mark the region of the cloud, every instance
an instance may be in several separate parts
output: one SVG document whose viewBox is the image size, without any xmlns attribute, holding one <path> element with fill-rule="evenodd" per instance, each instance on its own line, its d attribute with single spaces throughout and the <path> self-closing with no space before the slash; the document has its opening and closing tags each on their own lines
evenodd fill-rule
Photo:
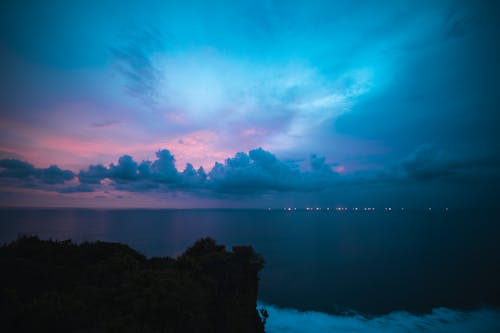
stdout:
<svg viewBox="0 0 500 333">
<path fill-rule="evenodd" d="M 150 111 L 140 122 L 153 117 L 164 135 L 164 128 L 179 132 L 204 129 L 217 129 L 220 146 L 233 149 L 246 149 L 262 145 L 280 148 L 299 144 L 298 137 L 311 137 L 314 129 L 348 111 L 364 95 L 373 88 L 374 71 L 365 64 L 355 65 L 333 71 L 329 65 L 327 70 L 302 59 L 277 59 L 271 62 L 238 57 L 214 46 L 202 46 L 183 49 L 165 48 L 163 44 L 170 43 L 170 37 L 164 37 L 162 33 L 152 28 L 126 41 L 125 46 L 112 48 L 112 52 L 117 62 L 118 70 L 125 81 L 128 94 L 141 101 Z"/>
<path fill-rule="evenodd" d="M 497 332 L 500 328 L 500 311 L 493 309 L 483 309 L 467 312 L 457 311 L 445 308 L 438 308 L 427 314 L 421 315 L 416 315 L 405 312 L 394 312 L 383 316 L 367 318 L 361 315 L 333 315 L 317 312 L 300 312 L 296 310 L 277 307 L 260 303 L 258 308 L 265 307 L 269 314 L 266 326 L 266 333 L 288 333 L 331 332 L 341 333 L 345 332 L 372 333 L 382 332 L 386 333 L 413 332 L 443 333 L 448 332 L 459 333 L 464 332 Z"/>
<path fill-rule="evenodd" d="M 21 160 L 22 158 L 22 156 L 16 153 L 10 151 L 6 151 L 0 150 L 0 159 L 17 159 Z"/>
<path fill-rule="evenodd" d="M 15 159 L 0 159 L 0 178 L 2 186 L 34 188 L 62 193 L 71 193 L 115 190 L 129 192 L 188 193 L 203 196 L 208 195 L 239 198 L 268 194 L 289 193 L 317 193 L 342 189 L 361 189 L 366 190 L 368 186 L 377 184 L 386 186 L 439 183 L 445 187 L 449 184 L 492 184 L 500 181 L 496 171 L 500 165 L 500 158 L 494 157 L 472 158 L 457 158 L 432 145 L 422 145 L 396 165 L 382 170 L 367 170 L 349 173 L 337 173 L 338 163 L 328 163 L 326 158 L 314 154 L 310 155 L 309 160 L 282 160 L 272 153 L 261 148 L 254 149 L 247 152 L 239 152 L 221 162 L 217 162 L 207 171 L 202 167 L 196 168 L 188 162 L 183 169 L 177 169 L 175 156 L 167 149 L 157 151 L 155 160 L 136 161 L 131 155 L 122 155 L 116 163 L 90 165 L 76 174 L 53 165 L 47 168 L 37 168 L 26 162 Z"/>
<path fill-rule="evenodd" d="M 86 171 L 82 171 L 78 174 L 78 178 L 81 183 L 84 184 L 100 184 L 100 182 L 104 179 L 109 177 L 109 171 L 105 166 L 101 165 L 90 165 Z"/>
<path fill-rule="evenodd" d="M 152 176 L 153 180 L 162 183 L 174 183 L 178 181 L 178 172 L 175 166 L 175 159 L 169 150 L 163 149 L 156 153 L 157 160 L 152 163 L 149 171 L 146 171 L 145 175 Z M 143 164 L 144 168 L 146 168 L 147 164 Z"/>
<path fill-rule="evenodd" d="M 117 61 L 117 67 L 119 71 L 124 77 L 126 81 L 125 86 L 127 92 L 132 96 L 139 99 L 149 106 L 155 105 L 158 94 L 157 90 L 158 84 L 162 79 L 162 72 L 155 65 L 153 58 L 154 53 L 163 47 L 164 36 L 155 28 L 141 29 L 128 39 L 127 45 L 121 47 L 111 48 L 111 52 Z"/>
<path fill-rule="evenodd" d="M 156 152 L 156 160 L 137 162 L 129 155 L 125 155 L 119 158 L 118 164 L 112 164 L 107 167 L 103 165 L 90 165 L 87 170 L 79 171 L 78 178 L 81 184 L 98 185 L 108 180 L 115 188 L 123 190 L 140 191 L 151 189 L 167 191 L 182 191 L 207 190 L 219 193 L 246 194 L 287 191 L 291 192 L 320 191 L 331 186 L 336 179 L 336 174 L 325 161 L 325 159 L 312 154 L 310 163 L 311 171 L 300 171 L 297 165 L 292 162 L 282 162 L 273 154 L 260 148 L 245 152 L 237 152 L 234 157 L 228 158 L 222 163 L 216 162 L 213 167 L 207 174 L 202 166 L 196 170 L 189 162 L 183 171 L 179 171 L 175 165 L 175 157 L 166 149 Z"/>
<path fill-rule="evenodd" d="M 23 161 L 15 159 L 2 159 L 0 162 L 0 179 L 18 179 L 34 181 L 52 185 L 55 184 L 62 184 L 73 179 L 75 175 L 69 170 L 63 170 L 55 165 L 53 165 L 47 168 L 36 168 L 32 165 Z"/>
<path fill-rule="evenodd" d="M 300 192 L 321 191 L 333 186 L 337 180 L 337 174 L 325 163 L 325 159 L 312 155 L 310 162 L 311 171 L 301 171 L 296 163 L 290 162 L 284 162 L 278 159 L 271 153 L 260 148 L 256 149 L 250 150 L 248 155 L 241 152 L 236 154 L 234 158 L 227 159 L 224 165 L 219 163 L 209 172 L 209 183 L 216 191 L 223 192 L 243 193 L 272 191 L 279 192 Z"/>
<path fill-rule="evenodd" d="M 102 128 L 109 127 L 120 124 L 122 122 L 114 120 L 113 120 L 109 120 L 107 121 L 97 122 L 93 122 L 91 125 L 92 127 L 97 128 Z"/>
<path fill-rule="evenodd" d="M 406 172 L 408 176 L 417 180 L 428 180 L 446 176 L 453 172 L 452 164 L 450 160 L 446 157 L 442 151 L 438 150 L 435 146 L 429 145 L 423 145 L 418 148 L 406 158 L 402 161 L 401 165 Z"/>
<path fill-rule="evenodd" d="M 433 145 L 422 145 L 413 152 L 400 163 L 408 178 L 418 181 L 428 181 L 440 179 L 455 182 L 482 182 L 486 181 L 491 182 L 496 182 L 500 181 L 497 171 L 500 166 L 500 156 L 495 155 L 483 157 L 474 157 L 462 158 L 454 157 Z"/>
<path fill-rule="evenodd" d="M 242 152 L 238 153 L 232 158 L 228 158 L 224 164 L 217 163 L 208 175 L 210 183 L 214 187 L 216 191 L 225 192 L 233 192 L 238 193 L 244 191 L 248 192 L 269 191 L 282 191 L 299 190 L 299 184 L 301 180 L 301 174 L 291 166 L 280 161 L 272 154 L 260 148 L 259 149 L 251 150 L 248 155 Z"/>
</svg>

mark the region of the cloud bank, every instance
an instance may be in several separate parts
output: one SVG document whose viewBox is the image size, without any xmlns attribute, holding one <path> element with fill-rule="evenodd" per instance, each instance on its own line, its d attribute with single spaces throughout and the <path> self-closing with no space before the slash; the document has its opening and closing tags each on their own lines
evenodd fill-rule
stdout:
<svg viewBox="0 0 500 333">
<path fill-rule="evenodd" d="M 266 326 L 266 332 L 273 333 L 307 333 L 328 332 L 345 333 L 349 332 L 366 333 L 404 333 L 409 332 L 448 333 L 474 332 L 478 333 L 497 332 L 500 328 L 500 311 L 493 309 L 483 309 L 467 312 L 457 311 L 445 308 L 434 309 L 431 313 L 423 315 L 415 315 L 405 312 L 394 312 L 384 316 L 369 318 L 359 315 L 333 315 L 317 312 L 301 312 L 291 309 L 287 309 L 261 303 L 258 307 L 265 307 L 269 314 Z"/>
<path fill-rule="evenodd" d="M 40 183 L 52 185 L 58 184 L 62 184 L 73 179 L 75 174 L 69 170 L 63 170 L 58 167 L 59 166 L 53 165 L 47 168 L 36 168 L 32 165 L 26 162 L 16 159 L 0 159 L 0 179 L 16 179 L 24 181 L 22 182 Z"/>
<path fill-rule="evenodd" d="M 181 172 L 176 168 L 174 156 L 167 149 L 159 150 L 156 154 L 156 160 L 137 162 L 129 155 L 121 156 L 117 164 L 112 164 L 108 167 L 101 164 L 90 166 L 76 175 L 81 184 L 97 186 L 110 180 L 117 189 L 135 191 L 143 191 L 149 189 L 154 189 L 168 191 L 182 191 L 207 190 L 220 193 L 243 194 L 269 192 L 278 192 L 293 191 L 297 192 L 310 191 L 319 191 L 331 186 L 338 176 L 325 161 L 325 159 L 312 155 L 310 161 L 310 169 L 306 171 L 301 171 L 296 163 L 281 161 L 273 154 L 261 148 L 251 150 L 247 153 L 239 152 L 233 157 L 228 158 L 222 163 L 216 162 L 212 169 L 207 173 L 203 167 L 196 169 L 189 162 Z"/>
<path fill-rule="evenodd" d="M 447 153 L 433 145 L 423 145 L 418 148 L 401 162 L 401 166 L 403 170 L 409 178 L 418 181 L 428 181 L 441 179 L 457 182 L 498 182 L 499 178 L 497 172 L 500 162 L 500 157 L 499 155 L 461 159 L 448 155 Z"/>
<path fill-rule="evenodd" d="M 345 187 L 367 186 L 375 184 L 409 185 L 414 184 L 497 184 L 500 180 L 495 171 L 500 165 L 500 159 L 494 156 L 478 158 L 456 158 L 432 145 L 425 145 L 419 147 L 393 167 L 387 167 L 381 172 L 370 170 L 348 173 L 343 172 L 338 163 L 327 163 L 326 158 L 311 154 L 308 161 L 298 160 L 291 161 L 278 159 L 274 154 L 261 148 L 251 150 L 247 153 L 239 152 L 222 162 L 216 162 L 210 170 L 206 171 L 203 167 L 196 168 L 188 162 L 182 170 L 177 168 L 175 158 L 167 148 L 157 151 L 155 160 L 136 161 L 131 155 L 122 155 L 116 163 L 91 165 L 77 173 L 70 170 L 64 170 L 55 165 L 45 168 L 37 168 L 26 162 L 14 158 L 0 160 L 0 184 L 2 188 L 29 188 L 62 193 L 90 192 L 115 190 L 129 192 L 163 192 L 178 193 L 183 192 L 205 196 L 210 194 L 232 196 L 258 195 L 272 193 L 315 193 Z"/>
</svg>

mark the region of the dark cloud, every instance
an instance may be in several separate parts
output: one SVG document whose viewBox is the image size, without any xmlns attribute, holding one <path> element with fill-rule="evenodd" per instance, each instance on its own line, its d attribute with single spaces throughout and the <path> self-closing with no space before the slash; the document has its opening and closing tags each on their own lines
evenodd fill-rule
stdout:
<svg viewBox="0 0 500 333">
<path fill-rule="evenodd" d="M 176 183 L 179 179 L 179 175 L 177 170 L 175 166 L 175 159 L 169 150 L 163 149 L 156 153 L 157 160 L 152 163 L 149 174 L 155 181 L 162 183 Z"/>
<path fill-rule="evenodd" d="M 143 161 L 139 163 L 133 160 L 132 156 L 126 155 L 120 157 L 117 164 L 112 164 L 108 167 L 101 164 L 89 166 L 87 170 L 81 170 L 77 176 L 81 184 L 97 185 L 101 184 L 103 180 L 107 179 L 113 182 L 113 185 L 118 189 L 134 191 L 144 191 L 150 189 L 155 189 L 161 186 L 165 189 L 171 189 L 181 187 L 186 184 L 193 184 L 193 176 L 188 168 L 184 173 L 179 173 L 175 165 L 175 158 L 167 149 L 156 152 L 157 159 L 153 161 Z"/>
<path fill-rule="evenodd" d="M 108 177 L 113 179 L 117 181 L 128 181 L 137 179 L 141 176 L 138 169 L 138 164 L 134 161 L 132 157 L 128 155 L 124 155 L 119 158 L 118 165 L 111 164 L 108 170 Z"/>
<path fill-rule="evenodd" d="M 209 183 L 216 190 L 222 192 L 229 192 L 240 193 L 274 191 L 279 192 L 298 192 L 321 191 L 332 186 L 337 180 L 337 176 L 325 162 L 325 158 L 319 158 L 314 155 L 311 158 L 310 163 L 311 171 L 304 172 L 299 170 L 298 166 L 292 162 L 284 162 L 277 159 L 275 155 L 260 148 L 249 151 L 248 155 L 241 152 L 236 154 L 234 158 L 227 159 L 224 165 L 219 163 L 215 165 L 209 174 Z"/>
<path fill-rule="evenodd" d="M 26 162 L 15 159 L 2 159 L 0 162 L 0 179 L 16 179 L 27 180 L 44 183 L 45 184 L 62 184 L 73 179 L 75 175 L 69 170 L 63 170 L 54 165 L 47 168 L 36 168 L 32 165 Z"/>
<path fill-rule="evenodd" d="M 192 164 L 188 163 L 187 164 L 184 170 L 181 175 L 182 183 L 183 186 L 189 187 L 198 186 L 205 183 L 207 178 L 207 175 L 204 170 L 202 166 L 197 170 L 196 171 Z"/>
<path fill-rule="evenodd" d="M 131 192 L 184 192 L 204 196 L 208 195 L 242 197 L 246 195 L 257 195 L 283 193 L 316 193 L 347 189 L 354 191 L 364 191 L 372 185 L 381 185 L 397 190 L 399 185 L 410 186 L 418 184 L 425 185 L 429 191 L 436 186 L 442 189 L 452 184 L 494 184 L 500 182 L 497 172 L 500 166 L 499 156 L 458 158 L 433 145 L 422 145 L 397 164 L 380 171 L 361 171 L 343 175 L 336 173 L 332 167 L 338 164 L 327 163 L 326 159 L 314 154 L 310 156 L 308 165 L 301 169 L 296 161 L 280 160 L 272 153 L 261 148 L 251 150 L 247 153 L 239 152 L 222 163 L 217 162 L 207 173 L 202 166 L 197 169 L 189 162 L 183 170 L 177 169 L 174 156 L 166 149 L 156 151 L 156 160 L 138 162 L 128 155 L 121 156 L 117 163 L 92 165 L 76 174 L 68 170 L 63 170 L 56 166 L 40 169 L 34 167 L 30 164 L 16 159 L 0 159 L 0 176 L 3 186 L 17 186 L 42 189 L 64 193 L 89 192 L 113 189 Z M 79 182 L 65 183 L 76 178 Z"/>
<path fill-rule="evenodd" d="M 208 173 L 210 183 L 216 191 L 225 192 L 253 192 L 266 190 L 275 191 L 284 191 L 298 189 L 297 184 L 300 180 L 301 174 L 288 165 L 280 161 L 272 154 L 260 148 L 259 149 L 251 150 L 248 155 L 242 152 L 238 153 L 232 158 L 228 158 L 224 164 L 217 163 L 212 170 Z"/>
<path fill-rule="evenodd" d="M 0 169 L 1 167 L 0 175 L 1 177 L 16 178 L 24 178 L 35 175 L 35 168 L 30 164 L 19 160 L 13 159 L 4 159 L 0 161 Z"/>
<path fill-rule="evenodd" d="M 443 152 L 431 145 L 419 146 L 415 151 L 402 161 L 401 165 L 408 175 L 410 177 L 419 180 L 428 180 L 441 177 L 446 176 L 453 172 L 450 160 L 444 156 Z"/>
<path fill-rule="evenodd" d="M 238 152 L 234 157 L 226 159 L 224 163 L 215 163 L 212 169 L 207 173 L 202 167 L 195 169 L 192 164 L 188 163 L 182 172 L 175 167 L 175 158 L 167 149 L 161 150 L 156 153 L 156 160 L 137 162 L 130 156 L 126 155 L 120 157 L 118 164 L 112 164 L 108 167 L 101 165 L 92 165 L 86 170 L 79 171 L 78 177 L 81 183 L 99 185 L 104 179 L 109 179 L 115 187 L 122 190 L 143 191 L 150 189 L 158 189 L 168 191 L 182 191 L 205 190 L 221 193 L 242 194 L 287 191 L 291 192 L 320 191 L 331 186 L 337 179 L 337 174 L 325 163 L 325 159 L 312 154 L 310 162 L 310 171 L 300 171 L 297 165 L 292 162 L 282 162 L 273 154 L 260 148 L 252 150 L 248 153 Z"/>
<path fill-rule="evenodd" d="M 471 19 L 466 17 L 461 16 L 455 12 L 451 12 L 448 16 L 445 21 L 445 38 L 449 39 L 462 37 L 466 35 L 470 29 Z"/>
<path fill-rule="evenodd" d="M 407 158 L 402 161 L 401 165 L 407 176 L 412 179 L 419 181 L 427 181 L 439 179 L 455 182 L 497 182 L 500 180 L 497 172 L 500 167 L 500 156 L 475 157 L 461 158 L 453 157 L 433 145 L 424 145 L 419 147 L 411 154 Z"/>
<path fill-rule="evenodd" d="M 83 184 L 100 184 L 101 180 L 102 180 L 109 177 L 109 171 L 105 166 L 101 165 L 90 165 L 86 171 L 80 171 L 78 175 L 78 177 L 79 181 Z"/>
<path fill-rule="evenodd" d="M 44 169 L 36 169 L 38 172 L 37 178 L 48 184 L 61 184 L 74 178 L 74 173 L 69 170 L 63 170 L 56 166 L 54 165 Z"/>
</svg>

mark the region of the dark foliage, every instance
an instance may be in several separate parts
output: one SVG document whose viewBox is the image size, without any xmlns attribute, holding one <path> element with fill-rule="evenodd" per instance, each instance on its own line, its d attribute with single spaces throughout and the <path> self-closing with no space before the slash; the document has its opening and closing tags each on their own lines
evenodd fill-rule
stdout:
<svg viewBox="0 0 500 333">
<path fill-rule="evenodd" d="M 258 273 L 263 267 L 264 261 L 251 247 L 236 247 L 230 252 L 210 238 L 200 239 L 177 259 L 167 258 L 147 258 L 123 244 L 102 242 L 75 244 L 70 241 L 47 241 L 32 237 L 23 237 L 0 248 L 0 330 L 4 332 L 32 332 L 36 331 L 65 332 L 228 332 L 264 332 L 263 323 L 256 308 Z"/>
</svg>

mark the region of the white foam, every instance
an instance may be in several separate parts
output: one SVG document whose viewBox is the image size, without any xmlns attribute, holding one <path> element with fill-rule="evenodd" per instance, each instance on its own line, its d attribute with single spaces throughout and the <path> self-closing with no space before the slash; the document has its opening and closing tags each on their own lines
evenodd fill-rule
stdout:
<svg viewBox="0 0 500 333">
<path fill-rule="evenodd" d="M 416 315 L 405 312 L 394 312 L 386 315 L 370 318 L 359 315 L 332 315 L 313 311 L 303 312 L 292 309 L 281 308 L 259 302 L 258 309 L 264 307 L 269 313 L 266 325 L 266 333 L 319 333 L 326 332 L 343 333 L 347 332 L 366 333 L 382 332 L 387 333 L 417 332 L 442 333 L 449 332 L 457 333 L 468 332 L 481 333 L 500 332 L 500 310 L 486 308 L 467 312 L 441 308 L 434 309 L 430 314 Z"/>
</svg>

